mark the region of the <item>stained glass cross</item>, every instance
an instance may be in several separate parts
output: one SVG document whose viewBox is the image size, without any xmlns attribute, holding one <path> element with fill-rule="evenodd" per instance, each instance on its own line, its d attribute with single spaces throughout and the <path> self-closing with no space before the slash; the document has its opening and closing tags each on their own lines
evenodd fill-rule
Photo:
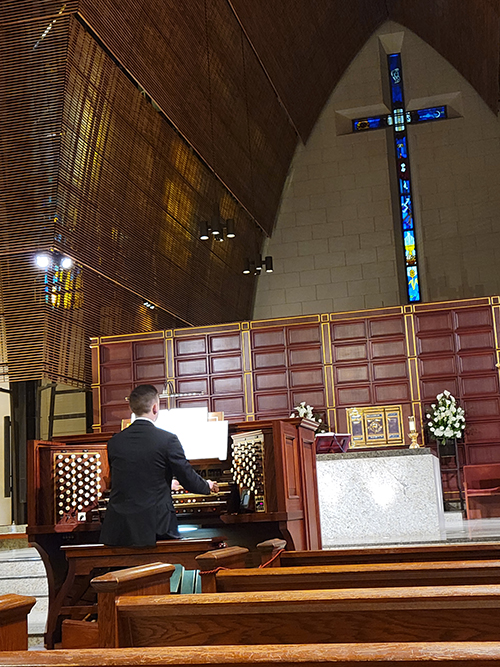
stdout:
<svg viewBox="0 0 500 667">
<path fill-rule="evenodd" d="M 419 302 L 421 298 L 414 218 L 414 208 L 413 204 L 407 130 L 407 124 L 429 122 L 448 118 L 446 106 L 431 107 L 409 111 L 405 110 L 404 87 L 401 57 L 400 53 L 388 54 L 388 65 L 391 100 L 391 113 L 383 115 L 353 119 L 353 132 L 360 132 L 385 128 L 393 129 L 398 185 L 398 207 L 402 232 L 405 257 L 406 283 L 408 298 L 409 302 Z"/>
</svg>

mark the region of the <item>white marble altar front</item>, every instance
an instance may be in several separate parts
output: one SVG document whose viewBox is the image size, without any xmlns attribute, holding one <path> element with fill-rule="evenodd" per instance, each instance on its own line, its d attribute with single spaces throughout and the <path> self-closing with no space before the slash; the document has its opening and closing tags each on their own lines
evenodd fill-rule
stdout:
<svg viewBox="0 0 500 667">
<path fill-rule="evenodd" d="M 352 452 L 333 454 L 318 454 L 317 459 L 317 471 L 323 548 L 333 548 L 343 545 L 352 545 L 438 541 L 444 539 L 444 516 L 439 461 L 429 448 Z"/>
</svg>

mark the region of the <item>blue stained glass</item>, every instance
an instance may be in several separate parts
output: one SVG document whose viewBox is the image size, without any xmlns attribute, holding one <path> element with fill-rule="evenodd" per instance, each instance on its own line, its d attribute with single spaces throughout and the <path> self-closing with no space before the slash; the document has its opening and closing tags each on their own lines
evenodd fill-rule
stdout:
<svg viewBox="0 0 500 667">
<path fill-rule="evenodd" d="M 409 180 L 399 179 L 400 189 L 400 193 L 403 194 L 410 194 L 410 182 Z"/>
<path fill-rule="evenodd" d="M 410 196 L 404 195 L 400 197 L 401 205 L 401 214 L 403 226 L 403 230 L 413 229 L 412 204 Z"/>
<path fill-rule="evenodd" d="M 446 111 L 444 105 L 439 107 L 434 107 L 417 110 L 418 111 L 414 112 L 417 117 L 415 118 L 416 122 L 437 120 L 446 118 Z"/>
<path fill-rule="evenodd" d="M 392 54 L 388 57 L 390 73 L 391 94 L 393 106 L 403 103 L 402 75 L 401 72 L 401 59 L 400 54 Z"/>
<path fill-rule="evenodd" d="M 376 129 L 384 127 L 386 125 L 384 116 L 379 117 L 372 117 L 361 119 L 355 119 L 353 122 L 353 126 L 355 131 L 361 131 L 371 129 Z"/>
<path fill-rule="evenodd" d="M 420 293 L 418 275 L 418 270 L 416 265 L 414 266 L 407 266 L 407 282 L 409 301 L 411 302 L 420 301 Z"/>
<path fill-rule="evenodd" d="M 408 230 L 404 232 L 404 241 L 406 261 L 406 265 L 412 265 L 416 264 L 415 238 L 413 230 Z"/>
<path fill-rule="evenodd" d="M 404 158 L 404 159 L 408 158 L 406 137 L 404 136 L 400 136 L 402 137 L 397 137 L 396 142 L 396 150 L 397 158 L 400 159 Z"/>
</svg>

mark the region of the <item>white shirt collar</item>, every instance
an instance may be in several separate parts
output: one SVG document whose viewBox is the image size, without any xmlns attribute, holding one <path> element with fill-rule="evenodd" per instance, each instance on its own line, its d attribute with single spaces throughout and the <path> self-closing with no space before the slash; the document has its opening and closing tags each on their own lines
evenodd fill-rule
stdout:
<svg viewBox="0 0 500 667">
<path fill-rule="evenodd" d="M 155 422 L 152 420 L 148 418 L 144 417 L 136 417 L 134 421 L 135 422 L 139 420 L 143 420 L 148 421 L 154 425 L 155 425 Z"/>
</svg>

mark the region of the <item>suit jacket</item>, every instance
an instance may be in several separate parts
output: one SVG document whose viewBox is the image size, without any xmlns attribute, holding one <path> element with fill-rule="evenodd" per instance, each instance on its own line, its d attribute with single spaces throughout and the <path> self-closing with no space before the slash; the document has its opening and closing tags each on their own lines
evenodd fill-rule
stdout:
<svg viewBox="0 0 500 667">
<path fill-rule="evenodd" d="M 195 472 L 187 460 L 177 436 L 154 426 L 150 420 L 138 419 L 125 429 L 111 438 L 107 446 L 111 475 L 111 493 L 101 532 L 101 542 L 111 546 L 151 546 L 156 544 L 157 535 L 173 538 L 179 537 L 176 517 L 171 495 L 172 476 L 176 477 L 182 486 L 193 493 L 210 494 L 209 484 Z"/>
</svg>

